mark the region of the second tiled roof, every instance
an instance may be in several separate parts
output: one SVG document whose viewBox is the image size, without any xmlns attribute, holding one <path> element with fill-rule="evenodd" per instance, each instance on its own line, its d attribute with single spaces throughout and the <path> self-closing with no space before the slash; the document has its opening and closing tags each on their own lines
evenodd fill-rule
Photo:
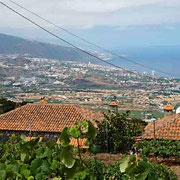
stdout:
<svg viewBox="0 0 180 180">
<path fill-rule="evenodd" d="M 179 117 L 180 115 L 178 113 L 178 115 L 170 117 L 165 117 L 156 121 L 155 124 L 155 132 L 154 131 L 154 126 L 153 122 L 151 122 L 146 126 L 145 131 L 143 135 L 143 138 L 148 139 L 154 139 L 152 138 L 161 139 L 167 139 L 180 140 L 180 122 Z M 154 132 L 155 134 L 155 138 L 154 136 Z"/>
</svg>

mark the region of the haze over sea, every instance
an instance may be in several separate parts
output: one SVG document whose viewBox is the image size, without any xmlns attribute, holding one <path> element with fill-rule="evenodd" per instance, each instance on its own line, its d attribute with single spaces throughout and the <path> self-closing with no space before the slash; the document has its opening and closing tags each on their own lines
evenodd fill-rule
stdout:
<svg viewBox="0 0 180 180">
<path fill-rule="evenodd" d="M 164 71 L 171 73 L 177 74 L 180 78 L 180 73 L 179 69 L 180 65 L 180 45 L 175 45 L 173 46 L 141 46 L 131 47 L 121 48 L 112 51 L 120 55 L 123 55 L 128 58 L 134 61 L 151 67 L 159 70 Z M 126 68 L 135 69 L 141 72 L 146 72 L 151 74 L 153 72 L 149 69 L 147 69 L 126 61 L 122 59 L 116 58 L 114 58 L 110 61 L 113 63 Z M 164 75 L 157 72 L 155 73 L 158 75 Z"/>
</svg>

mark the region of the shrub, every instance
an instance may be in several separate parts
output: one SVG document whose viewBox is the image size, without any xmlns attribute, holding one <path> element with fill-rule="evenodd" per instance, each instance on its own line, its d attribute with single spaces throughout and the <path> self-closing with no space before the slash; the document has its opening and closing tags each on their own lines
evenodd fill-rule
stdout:
<svg viewBox="0 0 180 180">
<path fill-rule="evenodd" d="M 105 121 L 101 122 L 97 122 L 98 126 L 98 132 L 97 137 L 95 143 L 101 147 L 101 152 L 114 153 L 125 153 L 132 149 L 132 145 L 135 143 L 132 139 L 132 137 L 141 135 L 143 131 L 146 124 L 146 123 L 138 119 L 132 118 L 134 119 L 128 120 L 127 120 L 129 116 L 130 112 L 128 111 L 125 113 L 117 113 L 105 114 Z"/>
<path fill-rule="evenodd" d="M 142 150 L 142 153 L 147 156 L 150 154 L 154 154 L 152 155 L 161 157 L 165 158 L 174 157 L 180 157 L 180 141 L 175 141 L 170 139 L 158 140 L 155 139 L 151 140 L 143 140 L 136 143 L 135 146 L 136 146 L 138 150 Z"/>
</svg>

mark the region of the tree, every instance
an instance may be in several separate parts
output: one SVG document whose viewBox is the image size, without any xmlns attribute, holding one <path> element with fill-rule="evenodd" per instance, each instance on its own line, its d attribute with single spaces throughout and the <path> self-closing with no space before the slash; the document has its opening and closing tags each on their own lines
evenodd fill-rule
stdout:
<svg viewBox="0 0 180 180">
<path fill-rule="evenodd" d="M 23 106 L 24 105 L 28 103 L 28 102 L 25 101 L 16 103 L 16 102 L 9 100 L 8 100 L 5 98 L 0 98 L 0 114 L 2 114 L 10 111 L 16 108 L 17 107 Z"/>
<path fill-rule="evenodd" d="M 128 119 L 130 112 L 131 111 L 128 111 L 124 113 L 115 113 L 105 114 L 105 121 L 101 122 L 97 122 L 98 128 L 98 134 L 95 143 L 100 146 L 101 152 L 114 153 L 124 153 L 128 152 L 131 148 L 134 142 L 133 138 L 132 137 L 141 135 L 146 123 L 140 120 L 134 118 L 132 119 Z"/>
</svg>

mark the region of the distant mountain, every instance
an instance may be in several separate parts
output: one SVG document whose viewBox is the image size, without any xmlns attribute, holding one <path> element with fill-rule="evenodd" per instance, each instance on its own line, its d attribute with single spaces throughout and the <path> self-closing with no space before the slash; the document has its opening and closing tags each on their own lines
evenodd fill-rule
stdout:
<svg viewBox="0 0 180 180">
<path fill-rule="evenodd" d="M 89 62 L 90 59 L 92 63 L 93 61 L 94 63 L 94 59 L 83 53 L 73 48 L 69 47 L 60 46 L 51 44 L 38 42 L 36 41 L 32 41 L 13 36 L 2 34 L 0 32 L 0 54 L 23 54 L 21 55 L 27 54 L 34 57 L 39 57 L 55 59 L 64 60 L 76 61 L 85 62 Z"/>
<path fill-rule="evenodd" d="M 90 56 L 71 47 L 60 46 L 52 44 L 44 43 L 36 41 L 33 41 L 13 36 L 2 34 L 0 32 L 0 54 L 22 54 L 20 55 L 28 54 L 33 57 L 38 57 L 54 59 L 72 61 L 77 61 L 86 63 L 90 61 L 92 63 L 104 65 L 96 59 Z M 154 46 L 132 47 L 120 48 L 112 51 L 120 55 L 127 55 L 128 58 L 134 61 L 151 67 L 155 69 L 159 69 L 159 70 L 178 74 L 180 78 L 179 66 L 180 68 L 180 45 L 167 46 Z M 141 72 L 147 71 L 145 72 L 151 73 L 151 70 L 145 68 L 134 64 L 119 58 L 113 57 L 115 58 L 109 59 L 110 62 L 125 68 L 139 70 L 137 71 Z M 96 56 L 100 55 L 100 54 L 94 52 Z M 156 74 L 165 76 L 163 74 Z"/>
</svg>

